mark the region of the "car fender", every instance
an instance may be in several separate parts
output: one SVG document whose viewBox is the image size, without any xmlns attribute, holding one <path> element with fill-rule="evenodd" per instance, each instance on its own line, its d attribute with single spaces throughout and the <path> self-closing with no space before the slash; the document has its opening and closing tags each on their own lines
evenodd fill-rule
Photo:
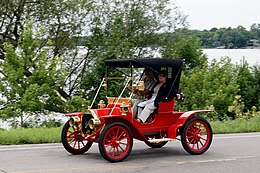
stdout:
<svg viewBox="0 0 260 173">
<path fill-rule="evenodd" d="M 170 127 L 168 130 L 168 137 L 171 138 L 175 139 L 177 136 L 178 135 L 177 130 L 185 124 L 187 120 L 188 120 L 196 115 L 196 113 L 202 113 L 213 112 L 213 110 L 196 110 L 192 111 L 184 112 L 179 118 L 175 124 L 171 126 Z"/>
<path fill-rule="evenodd" d="M 113 122 L 120 122 L 125 124 L 129 127 L 132 132 L 134 138 L 142 141 L 147 141 L 147 140 L 143 134 L 138 130 L 139 129 L 135 127 L 132 122 L 131 122 L 127 119 L 123 117 L 120 115 L 117 115 L 113 116 L 102 116 L 102 117 L 104 120 L 105 124 L 109 124 Z"/>
<path fill-rule="evenodd" d="M 83 113 L 81 112 L 75 112 L 73 113 L 69 113 L 64 115 L 70 117 L 76 116 L 81 117 L 83 116 Z"/>
<path fill-rule="evenodd" d="M 83 114 L 82 112 L 75 112 L 73 113 L 69 113 L 64 115 L 70 118 L 69 119 L 68 121 L 70 122 L 70 124 L 74 124 L 74 123 L 78 124 L 82 122 L 82 118 Z"/>
</svg>

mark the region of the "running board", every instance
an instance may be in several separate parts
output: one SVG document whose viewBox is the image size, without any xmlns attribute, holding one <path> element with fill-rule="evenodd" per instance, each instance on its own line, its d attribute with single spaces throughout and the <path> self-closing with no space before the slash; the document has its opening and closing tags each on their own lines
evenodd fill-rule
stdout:
<svg viewBox="0 0 260 173">
<path fill-rule="evenodd" d="M 164 142 L 169 141 L 173 141 L 176 139 L 170 138 L 162 138 L 158 139 L 152 138 L 154 139 L 149 139 L 148 142 L 153 143 Z"/>
</svg>

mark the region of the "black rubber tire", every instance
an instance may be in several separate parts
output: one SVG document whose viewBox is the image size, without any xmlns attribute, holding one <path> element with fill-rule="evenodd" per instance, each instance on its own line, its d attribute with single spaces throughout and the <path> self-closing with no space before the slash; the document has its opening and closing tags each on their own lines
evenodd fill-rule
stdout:
<svg viewBox="0 0 260 173">
<path fill-rule="evenodd" d="M 61 137 L 62 143 L 64 148 L 70 153 L 76 155 L 83 154 L 88 151 L 91 147 L 93 143 L 94 142 L 92 142 L 81 140 L 81 131 L 74 129 L 79 129 L 76 126 L 72 127 L 70 126 L 69 121 L 67 121 L 64 126 L 62 130 Z M 78 134 L 73 136 L 76 136 L 74 137 L 69 138 L 72 140 L 68 141 L 68 135 L 72 134 L 73 133 Z M 77 147 L 81 145 L 84 144 L 82 147 L 78 148 L 75 147 L 77 146 Z M 75 130 L 72 132 L 68 130 L 70 130 Z M 74 145 L 70 145 L 73 143 L 74 143 Z M 76 145 L 77 143 L 78 145 Z"/>
<path fill-rule="evenodd" d="M 160 148 L 167 144 L 167 141 L 163 142 L 161 142 L 155 143 L 145 142 L 147 146 L 151 147 L 152 148 Z"/>
</svg>

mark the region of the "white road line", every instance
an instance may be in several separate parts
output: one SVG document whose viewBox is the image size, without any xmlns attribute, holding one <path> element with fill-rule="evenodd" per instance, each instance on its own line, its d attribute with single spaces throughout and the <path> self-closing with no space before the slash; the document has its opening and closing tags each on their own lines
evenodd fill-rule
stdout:
<svg viewBox="0 0 260 173">
<path fill-rule="evenodd" d="M 38 149 L 36 150 L 43 149 L 57 148 L 61 148 L 63 146 L 59 143 L 55 144 L 36 144 L 18 145 L 4 146 L 0 146 L 0 151 L 7 151 L 22 150 L 27 150 Z"/>
<path fill-rule="evenodd" d="M 234 135 L 230 136 L 232 135 L 222 136 L 214 135 L 214 137 L 212 138 L 217 139 L 229 139 L 244 138 L 259 138 L 260 136 L 260 134 L 248 134 L 248 135 L 243 133 L 243 135 L 239 135 L 235 134 L 237 135 Z"/>
<path fill-rule="evenodd" d="M 234 161 L 238 160 L 245 159 L 255 158 L 257 156 L 242 156 L 244 157 L 239 157 L 223 158 L 214 159 L 204 160 L 191 161 L 177 162 L 178 165 L 185 164 L 190 164 L 203 163 L 218 162 Z"/>
</svg>

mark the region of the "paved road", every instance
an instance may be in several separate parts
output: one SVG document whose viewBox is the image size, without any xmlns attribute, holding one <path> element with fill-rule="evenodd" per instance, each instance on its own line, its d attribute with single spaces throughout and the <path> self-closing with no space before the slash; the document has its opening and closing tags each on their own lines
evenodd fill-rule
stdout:
<svg viewBox="0 0 260 173">
<path fill-rule="evenodd" d="M 60 143 L 56 144 L 21 145 L 19 146 L 0 146 L 0 173 L 4 172 L 9 173 L 87 173 L 94 172 L 103 173 L 107 172 L 112 173 L 125 172 L 123 173 L 142 172 L 149 173 L 153 172 L 168 173 L 222 173 L 229 173 L 233 172 L 238 173 L 256 173 L 260 172 L 260 133 L 251 133 L 247 134 L 215 135 L 211 147 L 205 154 L 197 156 L 193 156 L 186 153 L 183 149 L 179 141 L 170 142 L 164 147 L 160 149 L 149 149 L 144 143 L 139 141 L 135 141 L 133 149 L 129 157 L 124 162 L 118 163 L 110 163 L 104 160 L 99 153 L 98 147 L 95 143 L 90 150 L 85 155 L 72 155 L 66 152 Z"/>
</svg>

